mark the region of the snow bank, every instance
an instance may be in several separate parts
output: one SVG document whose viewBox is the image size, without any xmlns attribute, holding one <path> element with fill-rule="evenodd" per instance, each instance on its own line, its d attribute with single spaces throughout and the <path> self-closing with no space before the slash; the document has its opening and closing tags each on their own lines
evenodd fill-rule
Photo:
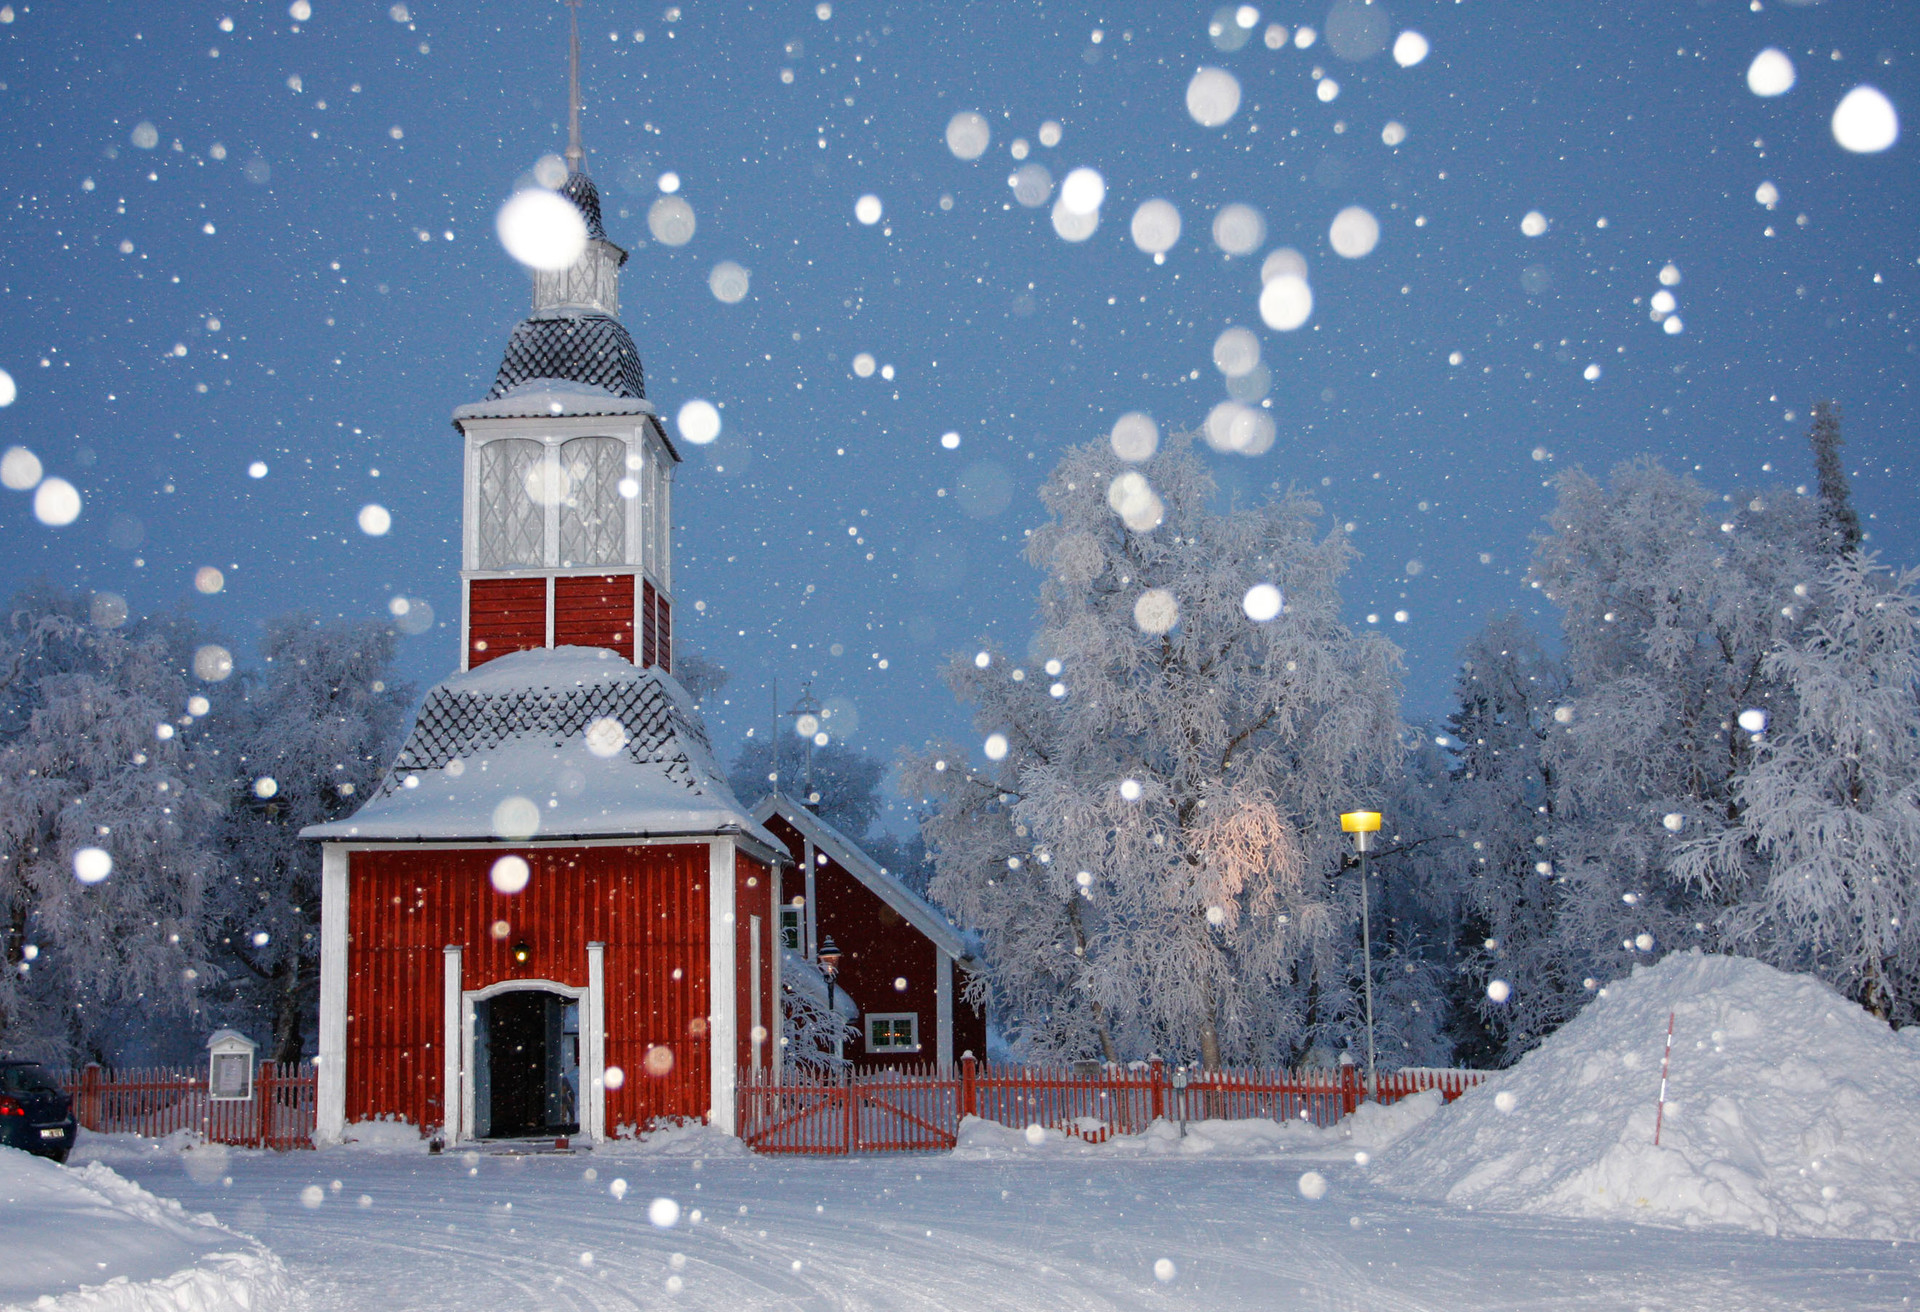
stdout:
<svg viewBox="0 0 1920 1312">
<path fill-rule="evenodd" d="M 1319 1127 L 1305 1121 L 1278 1122 L 1270 1119 L 1189 1121 L 1183 1137 L 1178 1123 L 1159 1119 L 1137 1134 L 1115 1135 L 1102 1142 L 1088 1142 L 1106 1127 L 1094 1117 L 1079 1118 L 1074 1135 L 1057 1126 L 1011 1127 L 975 1117 L 962 1118 L 953 1156 L 965 1160 L 1092 1155 L 1108 1157 L 1193 1156 L 1350 1160 L 1357 1151 L 1370 1155 L 1392 1144 L 1433 1118 L 1443 1105 L 1440 1094 L 1431 1091 L 1390 1105 L 1367 1104 L 1332 1127 Z"/>
<path fill-rule="evenodd" d="M 1912 1142 L 1920 1117 L 1920 1048 L 1810 976 L 1785 974 L 1752 960 L 1691 953 L 1674 955 L 1606 988 L 1582 1013 L 1512 1069 L 1471 1091 L 1383 1160 L 1376 1177 L 1411 1194 L 1479 1207 L 1699 1226 L 1732 1226 L 1791 1236 L 1920 1239 L 1920 1156 Z M 1670 1009 L 1675 1016 L 1669 1087 L 1660 1147 L 1653 1146 L 1661 1060 Z"/>
<path fill-rule="evenodd" d="M 409 1122 L 391 1119 L 376 1119 L 353 1122 L 344 1128 L 340 1146 L 346 1150 L 406 1153 L 427 1153 L 430 1149 L 430 1140 L 420 1132 L 419 1128 Z"/>
<path fill-rule="evenodd" d="M 627 1123 L 617 1127 L 615 1137 L 604 1143 L 592 1146 L 595 1157 L 663 1156 L 699 1158 L 749 1156 L 749 1150 L 739 1138 L 702 1121 L 672 1120 L 662 1118 L 643 1130 Z"/>
<path fill-rule="evenodd" d="M 257 1242 L 217 1224 L 210 1216 L 188 1214 L 178 1203 L 154 1196 L 97 1161 L 72 1169 L 10 1149 L 0 1151 L 0 1312 L 29 1308 L 42 1312 L 235 1312 L 286 1305 L 293 1293 L 281 1262 Z"/>
</svg>

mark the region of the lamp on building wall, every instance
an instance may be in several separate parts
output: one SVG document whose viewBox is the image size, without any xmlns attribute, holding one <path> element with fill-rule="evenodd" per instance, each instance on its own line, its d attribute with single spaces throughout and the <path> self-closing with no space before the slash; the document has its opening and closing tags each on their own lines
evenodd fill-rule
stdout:
<svg viewBox="0 0 1920 1312">
<path fill-rule="evenodd" d="M 515 963 L 519 965 L 525 965 L 531 958 L 531 949 L 528 943 L 523 940 L 516 943 L 512 950 L 512 956 Z"/>
<path fill-rule="evenodd" d="M 827 983 L 829 996 L 829 1012 L 833 1011 L 835 1003 L 835 987 L 842 953 L 830 934 L 821 940 L 818 953 L 818 964 Z"/>
<path fill-rule="evenodd" d="M 834 1023 L 834 1042 L 836 1059 L 842 1056 L 842 1029 L 839 1021 L 836 1003 L 836 983 L 842 952 L 832 937 L 828 935 L 821 938 L 817 955 L 817 962 L 828 988 L 828 1012 Z"/>
<path fill-rule="evenodd" d="M 1382 816 L 1379 812 L 1357 811 L 1341 815 L 1342 830 L 1352 835 L 1361 859 L 1361 886 L 1363 949 L 1363 967 L 1365 974 L 1365 1000 L 1368 1055 L 1367 1076 L 1369 1101 L 1377 1101 L 1372 978 L 1370 944 L 1370 917 L 1368 911 L 1368 854 L 1372 845 L 1372 836 L 1380 830 Z"/>
</svg>

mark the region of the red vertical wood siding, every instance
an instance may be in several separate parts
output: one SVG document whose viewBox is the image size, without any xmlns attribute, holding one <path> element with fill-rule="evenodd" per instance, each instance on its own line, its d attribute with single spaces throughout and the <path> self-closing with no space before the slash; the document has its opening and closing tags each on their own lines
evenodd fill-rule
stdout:
<svg viewBox="0 0 1920 1312">
<path fill-rule="evenodd" d="M 938 1054 L 938 947 L 857 878 L 830 859 L 816 862 L 815 889 L 818 939 L 833 938 L 842 953 L 837 984 L 858 1006 L 862 1015 L 859 1040 L 848 1047 L 848 1055 L 863 1063 L 925 1063 Z M 919 1050 L 867 1050 L 866 1014 L 871 1013 L 915 1013 L 918 1017 Z M 793 875 L 788 897 L 804 893 L 804 839 L 793 826 L 776 814 L 766 825 L 787 846 L 800 870 Z M 985 1056 L 984 1022 L 975 1054 Z M 897 979 L 906 981 L 905 989 L 896 988 Z M 956 1020 L 964 1009 L 956 1002 Z M 955 1056 L 964 1050 L 956 1040 Z"/>
<path fill-rule="evenodd" d="M 588 984 L 586 943 L 605 943 L 606 1063 L 624 1072 L 624 1084 L 607 1096 L 607 1127 L 646 1126 L 657 1117 L 703 1117 L 709 1108 L 707 844 L 648 847 L 484 848 L 355 852 L 350 855 L 347 1075 L 347 1119 L 397 1116 L 423 1128 L 446 1123 L 441 1105 L 444 947 L 462 946 L 462 989 L 473 990 L 508 979 L 546 979 L 577 988 Z M 532 877 L 519 895 L 502 895 L 492 888 L 488 875 L 495 860 L 511 852 L 528 861 Z M 524 966 L 513 961 L 513 948 L 523 941 L 532 951 Z M 671 1059 L 647 1058 L 658 1047 Z"/>
<path fill-rule="evenodd" d="M 554 646 L 580 646 L 612 649 L 631 662 L 634 652 L 634 588 L 632 575 L 566 576 L 554 579 Z"/>
<path fill-rule="evenodd" d="M 665 593 L 656 593 L 656 648 L 655 652 L 656 662 L 662 670 L 671 674 L 673 669 L 672 654 L 672 636 L 671 603 Z"/>
<path fill-rule="evenodd" d="M 656 590 L 650 581 L 643 582 L 641 612 L 641 657 L 637 663 L 643 668 L 649 668 L 656 664 L 657 641 L 657 630 L 655 620 L 655 608 Z"/>
<path fill-rule="evenodd" d="M 767 865 L 736 851 L 735 866 L 736 987 L 737 1005 L 738 1067 L 753 1065 L 752 1018 L 751 918 L 760 919 L 760 1001 L 762 1024 L 768 1032 L 761 1046 L 762 1065 L 778 1064 L 779 1014 L 773 988 L 773 961 L 779 931 L 773 911 L 771 873 Z"/>
<path fill-rule="evenodd" d="M 519 651 L 542 648 L 546 645 L 546 581 L 544 577 L 475 579 L 468 582 L 468 664 L 470 669 L 497 657 Z"/>
</svg>

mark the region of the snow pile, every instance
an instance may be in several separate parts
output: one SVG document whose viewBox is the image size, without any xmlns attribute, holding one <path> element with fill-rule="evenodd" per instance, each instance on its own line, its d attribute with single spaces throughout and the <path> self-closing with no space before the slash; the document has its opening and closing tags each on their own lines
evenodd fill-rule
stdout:
<svg viewBox="0 0 1920 1312">
<path fill-rule="evenodd" d="M 189 1215 L 178 1203 L 154 1196 L 97 1161 L 73 1170 L 11 1149 L 0 1149 L 0 1292 L 0 1312 L 31 1308 L 38 1312 L 234 1312 L 287 1305 L 293 1291 L 280 1261 L 256 1242 L 217 1224 L 210 1216 Z"/>
<path fill-rule="evenodd" d="M 1433 1118 L 1443 1105 L 1440 1094 L 1431 1091 L 1388 1105 L 1368 1104 L 1329 1128 L 1302 1121 L 1280 1122 L 1264 1118 L 1187 1122 L 1184 1137 L 1177 1122 L 1159 1119 L 1139 1133 L 1090 1142 L 1106 1128 L 1097 1118 L 1079 1117 L 1072 1134 L 1058 1126 L 1011 1127 L 972 1116 L 961 1120 L 954 1156 L 966 1160 L 1092 1155 L 1109 1157 L 1194 1156 L 1351 1160 L 1357 1151 L 1371 1155 L 1392 1144 Z"/>
<path fill-rule="evenodd" d="M 595 1156 L 655 1156 L 699 1158 L 749 1156 L 749 1150 L 739 1138 L 702 1121 L 664 1118 L 658 1118 L 648 1127 L 643 1129 L 629 1124 L 618 1125 L 614 1139 L 593 1147 Z"/>
<path fill-rule="evenodd" d="M 1675 954 L 1608 987 L 1583 1012 L 1512 1069 L 1473 1090 L 1382 1161 L 1378 1178 L 1409 1193 L 1479 1207 L 1699 1226 L 1732 1226 L 1791 1236 L 1920 1239 L 1920 1156 L 1911 1145 L 1920 1117 L 1920 1045 L 1897 1034 L 1822 983 L 1747 959 Z M 1662 1054 L 1670 1009 L 1675 1017 L 1670 1079 L 1659 1148 L 1653 1146 Z"/>
<path fill-rule="evenodd" d="M 412 1123 L 394 1119 L 373 1119 L 354 1122 L 346 1126 L 342 1135 L 341 1146 L 348 1149 L 364 1151 L 410 1153 L 429 1152 L 430 1142 Z"/>
</svg>

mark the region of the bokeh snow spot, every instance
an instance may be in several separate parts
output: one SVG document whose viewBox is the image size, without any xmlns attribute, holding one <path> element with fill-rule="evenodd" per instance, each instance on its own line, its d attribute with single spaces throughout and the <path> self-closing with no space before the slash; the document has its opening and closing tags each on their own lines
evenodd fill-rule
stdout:
<svg viewBox="0 0 1920 1312">
<path fill-rule="evenodd" d="M 504 248 L 516 261 L 532 269 L 551 272 L 570 268 L 583 255 L 589 235 L 581 212 L 566 198 L 551 190 L 530 187 L 518 192 L 501 207 L 496 218 L 496 231 Z"/>
<path fill-rule="evenodd" d="M 492 887 L 498 892 L 508 895 L 518 894 L 527 887 L 530 877 L 530 866 L 525 859 L 516 855 L 506 855 L 497 859 L 491 867 L 489 877 Z"/>
</svg>

